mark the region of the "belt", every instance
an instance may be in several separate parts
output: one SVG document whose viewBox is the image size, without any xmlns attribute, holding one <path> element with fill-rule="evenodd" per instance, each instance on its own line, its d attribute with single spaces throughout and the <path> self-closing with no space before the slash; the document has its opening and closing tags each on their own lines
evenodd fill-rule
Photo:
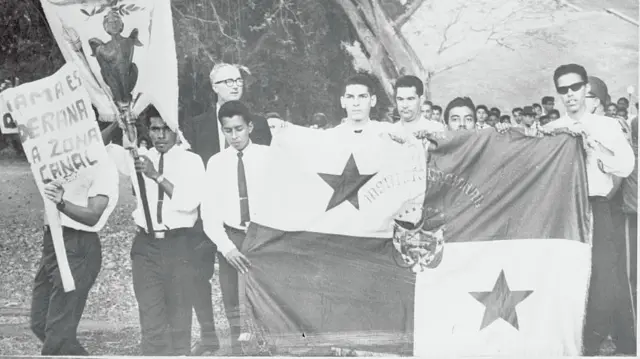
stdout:
<svg viewBox="0 0 640 359">
<path fill-rule="evenodd" d="M 168 238 L 168 234 L 175 233 L 181 231 L 186 231 L 192 229 L 190 228 L 179 228 L 167 230 L 153 231 L 153 236 L 150 235 L 144 227 L 138 226 L 139 233 L 143 233 L 148 236 L 159 240 Z"/>
<path fill-rule="evenodd" d="M 92 233 L 96 233 L 94 232 L 90 232 L 73 228 L 65 226 L 62 226 L 63 233 L 64 232 L 75 232 Z M 49 225 L 44 225 L 43 228 L 43 230 L 45 233 L 49 233 L 50 231 L 51 230 Z"/>
<path fill-rule="evenodd" d="M 589 196 L 589 201 L 597 203 L 604 202 L 608 202 L 610 199 L 604 196 Z"/>
</svg>

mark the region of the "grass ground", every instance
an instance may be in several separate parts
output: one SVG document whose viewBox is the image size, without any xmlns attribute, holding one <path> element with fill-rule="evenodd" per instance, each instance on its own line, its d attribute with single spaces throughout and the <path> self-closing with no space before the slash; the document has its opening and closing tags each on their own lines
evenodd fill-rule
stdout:
<svg viewBox="0 0 640 359">
<path fill-rule="evenodd" d="M 0 269 L 0 355 L 38 355 L 41 344 L 30 331 L 28 325 L 32 283 L 40 256 L 43 213 L 42 199 L 39 195 L 28 164 L 6 149 L 0 152 Z M 90 294 L 80 328 L 80 339 L 90 353 L 102 355 L 137 355 L 139 339 L 139 327 L 137 305 L 133 292 L 131 274 L 131 264 L 129 254 L 134 228 L 130 215 L 135 205 L 128 178 L 121 177 L 119 204 L 101 234 L 103 250 L 102 269 Z M 228 351 L 228 325 L 225 318 L 216 274 L 214 278 L 213 289 L 214 313 L 219 337 L 222 345 L 221 354 Z M 199 337 L 199 329 L 194 316 L 194 337 Z"/>
</svg>

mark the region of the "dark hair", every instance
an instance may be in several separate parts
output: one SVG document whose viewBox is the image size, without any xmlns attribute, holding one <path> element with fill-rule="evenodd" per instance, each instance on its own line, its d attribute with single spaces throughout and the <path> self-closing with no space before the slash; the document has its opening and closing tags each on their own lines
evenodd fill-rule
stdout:
<svg viewBox="0 0 640 359">
<path fill-rule="evenodd" d="M 218 119 L 221 125 L 223 118 L 230 118 L 236 116 L 241 116 L 247 125 L 252 122 L 251 117 L 249 110 L 246 105 L 242 102 L 238 100 L 233 100 L 227 102 L 222 105 L 218 113 Z"/>
<path fill-rule="evenodd" d="M 542 96 L 541 102 L 542 104 L 546 104 L 551 102 L 555 103 L 554 97 L 550 96 L 544 96 L 543 98 Z"/>
<path fill-rule="evenodd" d="M 346 81 L 343 87 L 343 95 L 346 91 L 347 86 L 352 85 L 361 85 L 366 86 L 370 95 L 375 95 L 375 87 L 374 82 L 371 77 L 371 76 L 365 73 L 359 73 L 349 77 Z"/>
<path fill-rule="evenodd" d="M 519 107 L 517 107 L 512 110 L 512 114 L 518 111 L 521 112 L 523 112 L 523 109 Z"/>
<path fill-rule="evenodd" d="M 532 106 L 533 108 L 537 108 L 536 107 L 541 109 L 542 107 L 541 105 L 537 103 L 533 103 Z"/>
<path fill-rule="evenodd" d="M 556 116 L 560 117 L 560 113 L 559 110 L 555 109 L 552 110 L 548 113 L 549 117 L 553 114 L 558 115 Z"/>
<path fill-rule="evenodd" d="M 449 122 L 449 114 L 451 109 L 459 107 L 466 107 L 470 109 L 473 115 L 474 123 L 476 120 L 476 108 L 474 105 L 472 100 L 468 97 L 458 97 L 449 102 L 444 112 L 444 120 L 447 125 Z"/>
<path fill-rule="evenodd" d="M 629 104 L 629 100 L 625 97 L 622 97 L 618 99 L 617 102 L 624 101 L 627 105 Z"/>
<path fill-rule="evenodd" d="M 500 122 L 510 122 L 510 116 L 508 115 L 504 115 L 500 116 Z"/>
<path fill-rule="evenodd" d="M 476 107 L 476 111 L 482 109 L 486 112 L 489 113 L 489 111 L 487 107 L 488 106 L 486 106 L 482 104 Z"/>
<path fill-rule="evenodd" d="M 501 110 L 496 107 L 493 107 L 492 109 L 491 107 L 490 114 L 494 114 L 498 116 L 498 118 L 501 114 Z"/>
<path fill-rule="evenodd" d="M 424 86 L 422 82 L 418 77 L 411 75 L 406 75 L 397 79 L 394 86 L 394 91 L 397 96 L 397 88 L 406 88 L 415 87 L 417 96 L 422 96 L 424 93 Z"/>
<path fill-rule="evenodd" d="M 576 74 L 580 76 L 583 82 L 588 83 L 588 77 L 587 72 L 583 66 L 576 64 L 567 64 L 559 66 L 555 71 L 553 76 L 554 84 L 557 88 L 558 84 L 558 79 L 563 76 L 569 74 Z"/>
<path fill-rule="evenodd" d="M 438 110 L 441 114 L 442 112 L 442 107 L 438 105 L 433 105 L 432 108 L 433 112 L 434 111 Z"/>
<path fill-rule="evenodd" d="M 433 103 L 430 101 L 428 100 L 423 103 L 423 104 L 430 105 L 428 106 L 433 107 Z"/>
<path fill-rule="evenodd" d="M 154 105 L 149 105 L 143 112 L 144 115 L 141 116 L 143 125 L 148 128 L 151 126 L 151 118 L 153 117 L 157 117 L 162 118 L 162 117 L 159 112 L 155 107 Z"/>
</svg>

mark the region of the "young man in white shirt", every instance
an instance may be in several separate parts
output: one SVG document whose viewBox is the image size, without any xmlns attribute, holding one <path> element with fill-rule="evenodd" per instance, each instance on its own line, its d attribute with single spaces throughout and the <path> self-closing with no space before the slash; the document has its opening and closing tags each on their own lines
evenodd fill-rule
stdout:
<svg viewBox="0 0 640 359">
<path fill-rule="evenodd" d="M 371 111 L 377 102 L 377 97 L 375 91 L 375 84 L 369 75 L 365 74 L 357 74 L 348 78 L 344 86 L 343 94 L 340 98 L 341 107 L 346 111 L 347 116 L 344 122 L 329 131 L 348 131 L 357 134 L 366 132 L 369 133 L 380 133 L 389 132 L 389 129 L 393 129 L 392 123 L 371 120 L 370 115 Z"/>
<path fill-rule="evenodd" d="M 401 120 L 393 125 L 408 135 L 414 135 L 424 132 L 428 133 L 441 132 L 445 130 L 444 125 L 440 122 L 424 118 L 421 114 L 420 105 L 424 99 L 424 87 L 422 81 L 415 76 L 407 75 L 399 78 L 396 82 L 394 88 L 396 105 Z"/>
<path fill-rule="evenodd" d="M 241 99 L 244 92 L 244 79 L 238 66 L 226 63 L 219 63 L 214 66 L 209 75 L 214 97 L 214 101 L 206 112 L 183 122 L 183 132 L 185 139 L 190 143 L 191 151 L 201 156 L 204 165 L 214 155 L 230 145 L 226 143 L 224 134 L 218 120 L 218 113 L 222 105 L 227 102 Z M 219 341 L 216 334 L 213 314 L 212 291 L 210 280 L 213 276 L 216 248 L 201 230 L 200 235 L 201 240 L 194 252 L 194 261 L 200 261 L 197 272 L 200 285 L 194 288 L 195 292 L 191 295 L 194 309 L 201 328 L 200 341 L 193 347 L 192 355 L 212 355 L 219 347 Z M 251 135 L 252 142 L 269 146 L 272 136 L 267 122 L 263 117 L 253 116 L 254 130 Z M 200 220 L 195 227 L 201 228 Z"/>
<path fill-rule="evenodd" d="M 143 173 L 153 228 L 147 228 L 143 210 L 139 206 L 133 213 L 133 218 L 138 228 L 131 250 L 133 285 L 138 304 L 142 336 L 141 347 L 143 355 L 189 355 L 191 351 L 191 295 L 194 285 L 196 264 L 192 260 L 196 237 L 193 228 L 198 218 L 201 191 L 204 186 L 204 166 L 200 157 L 176 145 L 177 137 L 176 129 L 169 128 L 155 108 L 150 107 L 145 118 L 149 121 L 149 135 L 154 147 L 134 162 L 136 171 Z"/>
<path fill-rule="evenodd" d="M 41 355 L 85 356 L 90 355 L 77 340 L 77 328 L 83 312 L 89 292 L 101 268 L 102 251 L 98 233 L 104 226 L 118 201 L 118 173 L 116 167 L 108 159 L 94 166 L 78 173 L 78 178 L 66 184 L 51 182 L 44 186 L 45 199 L 54 202 L 60 212 L 63 235 L 68 261 L 75 282 L 76 290 L 66 293 L 64 291 L 54 250 L 51 233 L 48 225 L 44 225 L 44 236 L 41 262 L 35 278 L 31 308 L 31 329 L 43 344 Z"/>
<path fill-rule="evenodd" d="M 217 246 L 219 254 L 219 277 L 225 311 L 229 321 L 233 356 L 242 354 L 238 339 L 241 330 L 240 321 L 238 283 L 238 272 L 244 274 L 250 269 L 251 263 L 240 251 L 246 235 L 246 231 L 256 207 L 260 203 L 263 192 L 259 187 L 261 179 L 265 176 L 267 169 L 266 165 L 270 147 L 253 143 L 249 137 L 254 128 L 249 111 L 241 101 L 230 101 L 221 106 L 219 113 L 220 123 L 226 139 L 230 146 L 210 158 L 207 165 L 205 193 L 202 197 L 201 214 L 205 233 Z"/>
<path fill-rule="evenodd" d="M 624 243 L 616 243 L 612 220 L 610 203 L 608 198 L 614 186 L 614 176 L 625 178 L 631 173 L 634 167 L 634 154 L 620 127 L 615 125 L 610 118 L 590 113 L 587 104 L 586 98 L 591 89 L 586 70 L 581 65 L 569 64 L 558 67 L 554 74 L 554 83 L 558 93 L 567 110 L 567 114 L 559 119 L 545 125 L 544 129 L 556 129 L 565 128 L 574 133 L 582 134 L 583 144 L 586 154 L 586 166 L 589 197 L 593 215 L 592 274 L 585 323 L 583 344 L 586 355 L 598 355 L 602 343 L 610 336 L 617 340 L 616 346 L 621 352 L 635 351 L 635 336 L 632 321 L 620 321 L 619 311 L 622 305 L 629 308 L 627 315 L 632 319 L 630 295 L 626 289 L 626 274 L 621 265 L 620 257 L 624 250 Z"/>
</svg>

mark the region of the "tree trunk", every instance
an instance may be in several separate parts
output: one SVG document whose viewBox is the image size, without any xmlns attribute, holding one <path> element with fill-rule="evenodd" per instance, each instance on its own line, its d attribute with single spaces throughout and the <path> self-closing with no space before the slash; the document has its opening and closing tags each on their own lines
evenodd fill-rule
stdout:
<svg viewBox="0 0 640 359">
<path fill-rule="evenodd" d="M 347 14 L 370 56 L 369 60 L 376 76 L 378 76 L 383 84 L 387 93 L 392 100 L 393 92 L 392 82 L 400 75 L 414 75 L 426 82 L 428 73 L 418 56 L 408 43 L 400 30 L 396 28 L 392 20 L 387 16 L 378 0 L 334 0 Z M 385 69 L 390 63 L 393 69 Z M 425 91 L 425 95 L 429 98 L 429 93 Z"/>
<path fill-rule="evenodd" d="M 361 14 L 351 0 L 335 0 L 338 5 L 343 9 L 356 31 L 365 49 L 369 55 L 369 59 L 374 75 L 378 77 L 389 99 L 393 99 L 393 88 L 392 83 L 397 74 L 395 67 L 389 60 L 389 56 L 381 43 L 376 36 L 371 30 Z"/>
</svg>

